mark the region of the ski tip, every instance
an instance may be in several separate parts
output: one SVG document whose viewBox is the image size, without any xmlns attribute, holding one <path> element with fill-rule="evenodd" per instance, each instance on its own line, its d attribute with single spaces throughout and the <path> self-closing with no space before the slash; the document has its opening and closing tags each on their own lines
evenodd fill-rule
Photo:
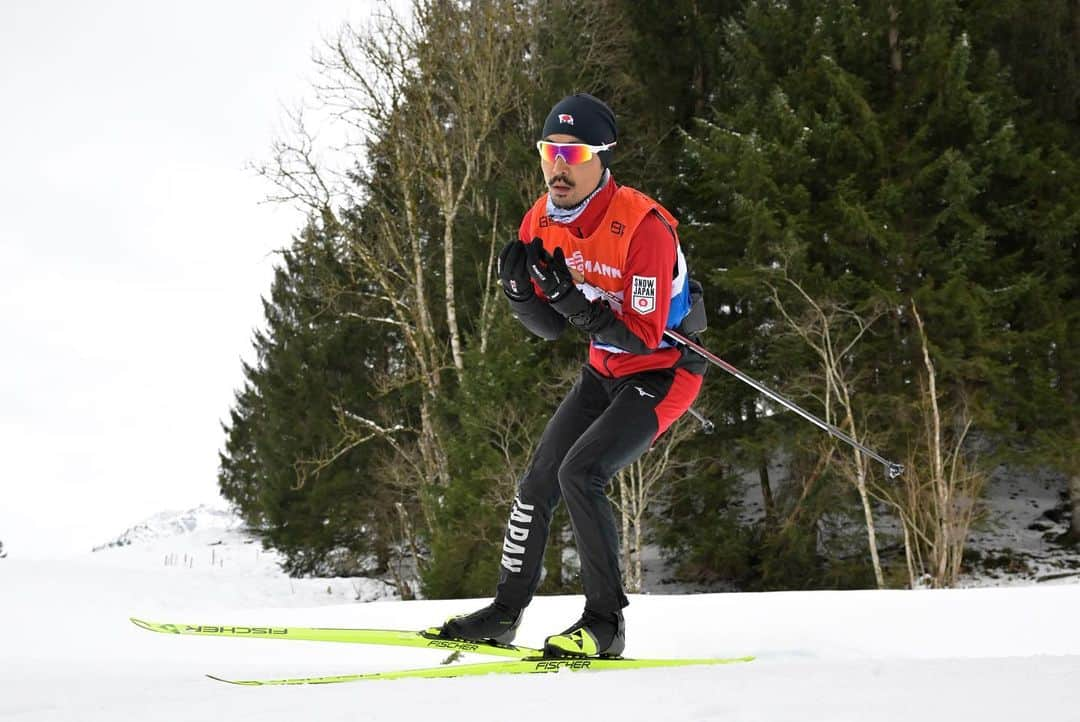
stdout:
<svg viewBox="0 0 1080 722">
<path fill-rule="evenodd" d="M 133 617 L 129 617 L 130 621 L 137 626 L 142 629 L 149 631 L 161 633 L 180 633 L 176 626 L 172 624 L 161 624 L 148 621 Z"/>
<path fill-rule="evenodd" d="M 239 686 L 259 686 L 260 682 L 250 681 L 245 681 L 231 680 L 215 676 L 210 674 L 205 674 L 206 677 L 213 680 L 224 683 Z"/>
<path fill-rule="evenodd" d="M 183 634 L 181 627 L 185 626 L 172 623 L 162 623 L 152 622 L 133 617 L 129 617 L 130 621 L 137 626 L 145 630 L 158 633 L 177 634 Z"/>
</svg>

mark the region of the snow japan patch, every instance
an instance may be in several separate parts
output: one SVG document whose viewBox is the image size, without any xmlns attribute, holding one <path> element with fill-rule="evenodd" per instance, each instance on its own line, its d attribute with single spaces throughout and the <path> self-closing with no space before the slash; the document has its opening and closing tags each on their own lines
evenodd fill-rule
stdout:
<svg viewBox="0 0 1080 722">
<path fill-rule="evenodd" d="M 634 275 L 632 278 L 632 293 L 631 304 L 634 310 L 640 314 L 647 314 L 653 312 L 656 307 L 656 277 L 647 277 Z"/>
</svg>

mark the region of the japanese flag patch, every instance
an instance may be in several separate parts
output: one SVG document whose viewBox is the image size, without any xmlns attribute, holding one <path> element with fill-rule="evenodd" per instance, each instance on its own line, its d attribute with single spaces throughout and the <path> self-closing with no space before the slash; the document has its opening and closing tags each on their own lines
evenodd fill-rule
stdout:
<svg viewBox="0 0 1080 722">
<path fill-rule="evenodd" d="M 656 307 L 656 277 L 647 277 L 634 275 L 632 278 L 632 284 L 631 307 L 638 313 L 643 315 L 648 314 L 654 311 Z"/>
</svg>

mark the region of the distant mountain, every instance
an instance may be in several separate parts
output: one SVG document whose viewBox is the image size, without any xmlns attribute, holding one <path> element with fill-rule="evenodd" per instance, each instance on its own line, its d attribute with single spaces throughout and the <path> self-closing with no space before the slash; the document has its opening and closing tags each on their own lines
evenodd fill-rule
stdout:
<svg viewBox="0 0 1080 722">
<path fill-rule="evenodd" d="M 167 538 L 189 535 L 195 532 L 209 531 L 238 532 L 243 530 L 243 521 L 235 514 L 227 510 L 212 507 L 205 504 L 185 511 L 167 511 L 159 513 L 129 528 L 115 539 L 93 548 L 94 552 L 112 548 L 129 546 Z"/>
<path fill-rule="evenodd" d="M 400 598 L 393 580 L 358 576 L 291 578 L 282 569 L 283 556 L 277 550 L 264 548 L 256 534 L 251 532 L 241 518 L 228 511 L 205 505 L 184 511 L 168 511 L 157 514 L 129 528 L 113 540 L 94 548 L 89 556 L 100 569 L 128 569 L 151 575 L 161 572 L 174 579 L 177 574 L 185 575 L 185 593 L 197 587 L 205 588 L 206 599 L 228 600 L 246 607 L 281 606 L 315 606 L 355 601 L 362 602 Z"/>
</svg>

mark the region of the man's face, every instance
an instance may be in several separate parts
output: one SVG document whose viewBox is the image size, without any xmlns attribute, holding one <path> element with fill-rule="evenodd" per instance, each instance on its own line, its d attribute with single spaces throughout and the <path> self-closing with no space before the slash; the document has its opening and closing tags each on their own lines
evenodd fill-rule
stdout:
<svg viewBox="0 0 1080 722">
<path fill-rule="evenodd" d="M 546 185 L 549 189 L 549 195 L 556 207 L 563 208 L 571 208 L 582 202 L 597 186 L 603 173 L 603 166 L 598 156 L 594 155 L 589 161 L 576 165 L 568 165 L 561 156 L 557 156 L 553 164 L 541 159 L 541 165 Z M 555 143 L 583 143 L 579 138 L 566 134 L 552 134 L 543 139 Z"/>
</svg>

